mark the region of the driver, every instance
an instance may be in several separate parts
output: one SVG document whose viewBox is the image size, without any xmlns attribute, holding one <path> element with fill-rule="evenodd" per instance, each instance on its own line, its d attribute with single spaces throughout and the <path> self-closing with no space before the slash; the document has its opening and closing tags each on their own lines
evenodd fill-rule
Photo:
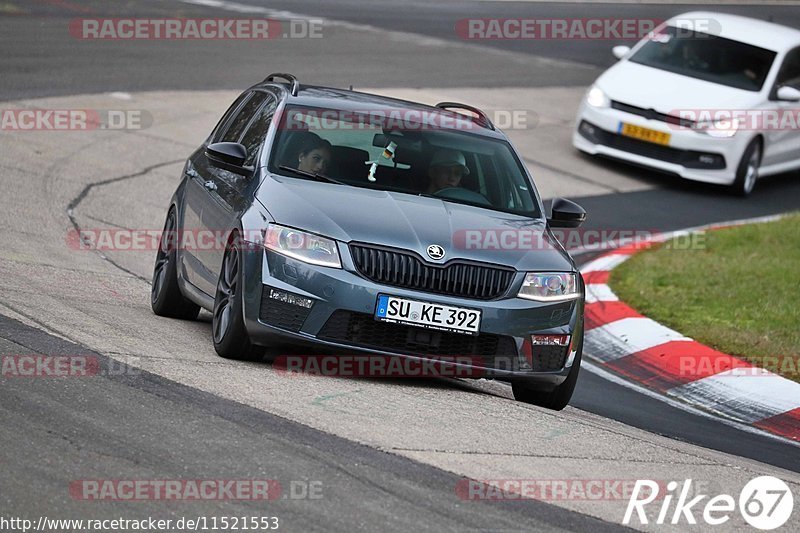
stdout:
<svg viewBox="0 0 800 533">
<path fill-rule="evenodd" d="M 435 152 L 430 164 L 428 172 L 430 182 L 426 192 L 428 194 L 433 194 L 443 189 L 449 188 L 458 187 L 464 175 L 469 175 L 469 170 L 466 165 L 465 157 L 462 152 L 450 149 L 441 149 Z"/>
</svg>

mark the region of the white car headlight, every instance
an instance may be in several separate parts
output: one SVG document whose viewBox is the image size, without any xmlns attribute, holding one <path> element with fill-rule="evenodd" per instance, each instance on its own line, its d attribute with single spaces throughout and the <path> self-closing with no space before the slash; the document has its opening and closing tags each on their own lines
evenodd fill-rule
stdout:
<svg viewBox="0 0 800 533">
<path fill-rule="evenodd" d="M 275 224 L 269 224 L 265 235 L 264 246 L 268 249 L 278 253 L 310 264 L 329 267 L 341 268 L 341 263 L 336 242 L 333 240 L 309 233 Z"/>
<path fill-rule="evenodd" d="M 739 126 L 739 121 L 735 119 L 722 119 L 724 120 L 701 122 L 696 123 L 693 127 L 695 131 L 717 138 L 729 138 L 734 136 L 738 130 Z"/>
<path fill-rule="evenodd" d="M 563 273 L 551 272 L 545 273 L 532 272 L 527 273 L 517 297 L 546 302 L 569 300 L 577 298 L 580 296 L 577 274 L 573 273 Z"/>
<path fill-rule="evenodd" d="M 587 93 L 586 97 L 586 101 L 590 106 L 600 108 L 608 108 L 611 104 L 610 98 L 599 88 L 593 85 Z"/>
</svg>

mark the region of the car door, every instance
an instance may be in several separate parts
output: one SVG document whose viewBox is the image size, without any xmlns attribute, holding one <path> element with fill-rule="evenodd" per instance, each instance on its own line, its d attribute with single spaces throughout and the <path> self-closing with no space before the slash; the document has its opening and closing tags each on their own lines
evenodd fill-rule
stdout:
<svg viewBox="0 0 800 533">
<path fill-rule="evenodd" d="M 232 229 L 239 226 L 239 219 L 244 211 L 250 206 L 257 184 L 254 176 L 245 176 L 212 166 L 206 161 L 204 172 L 206 179 L 214 185 L 207 187 L 207 200 L 203 208 L 202 225 L 208 235 L 213 235 L 213 245 L 204 249 L 201 255 L 204 270 L 207 274 L 210 290 L 215 290 L 228 236 Z M 276 109 L 278 100 L 271 92 L 257 91 L 231 123 L 230 127 L 222 137 L 221 142 L 238 142 L 246 147 L 248 156 L 245 161 L 245 166 L 253 167 L 257 165 L 258 157 Z"/>
<path fill-rule="evenodd" d="M 796 125 L 798 107 L 800 103 L 796 102 L 779 101 L 776 95 L 778 88 L 785 85 L 800 89 L 800 47 L 792 50 L 786 54 L 773 87 L 771 90 L 769 103 L 771 112 L 777 112 L 778 122 L 764 131 L 766 142 L 762 166 L 790 164 L 795 161 L 800 166 L 800 129 Z M 788 115 L 793 113 L 793 117 Z"/>
<path fill-rule="evenodd" d="M 190 157 L 185 170 L 187 180 L 182 213 L 181 228 L 183 228 L 183 236 L 180 257 L 180 262 L 183 278 L 190 283 L 208 294 L 209 287 L 201 258 L 201 252 L 197 242 L 199 233 L 203 226 L 202 222 L 203 210 L 208 193 L 207 184 L 207 170 L 201 173 L 198 167 L 206 166 L 204 153 L 206 145 L 219 141 L 238 112 L 253 95 L 253 92 L 245 92 L 231 105 L 217 125 L 207 141 Z"/>
</svg>

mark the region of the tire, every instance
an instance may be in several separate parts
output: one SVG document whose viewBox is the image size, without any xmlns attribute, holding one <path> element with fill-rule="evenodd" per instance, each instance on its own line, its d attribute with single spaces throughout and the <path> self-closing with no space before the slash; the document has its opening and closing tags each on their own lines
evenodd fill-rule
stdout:
<svg viewBox="0 0 800 533">
<path fill-rule="evenodd" d="M 559 411 L 564 409 L 568 404 L 573 394 L 577 381 L 580 368 L 581 355 L 579 352 L 574 361 L 566 380 L 551 391 L 543 391 L 535 389 L 529 384 L 525 382 L 519 381 L 512 382 L 512 389 L 515 399 L 521 402 L 535 405 L 549 409 Z"/>
<path fill-rule="evenodd" d="M 200 308 L 197 304 L 185 298 L 180 289 L 177 277 L 177 219 L 175 209 L 170 209 L 165 223 L 164 230 L 161 236 L 155 262 L 151 290 L 151 308 L 156 315 L 173 318 L 188 320 L 193 320 L 197 318 Z"/>
<path fill-rule="evenodd" d="M 250 361 L 260 360 L 264 354 L 265 349 L 252 343 L 245 327 L 243 313 L 242 292 L 243 288 L 241 266 L 241 252 L 238 237 L 234 237 L 228 247 L 224 256 L 217 285 L 212 316 L 212 331 L 214 347 L 218 355 L 227 359 Z"/>
<path fill-rule="evenodd" d="M 731 186 L 731 191 L 736 195 L 743 197 L 747 197 L 753 190 L 758 179 L 758 170 L 760 165 L 762 154 L 762 144 L 760 139 L 754 139 L 745 150 L 737 168 L 735 181 Z"/>
</svg>

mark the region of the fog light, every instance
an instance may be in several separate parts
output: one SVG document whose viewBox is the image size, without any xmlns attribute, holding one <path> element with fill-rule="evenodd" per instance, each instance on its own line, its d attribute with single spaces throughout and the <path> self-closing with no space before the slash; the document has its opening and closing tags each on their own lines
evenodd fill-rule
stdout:
<svg viewBox="0 0 800 533">
<path fill-rule="evenodd" d="M 534 372 L 559 372 L 566 366 L 570 366 L 574 360 L 574 351 L 570 355 L 571 347 L 571 336 L 567 334 L 532 334 L 529 339 L 523 340 L 522 353 L 524 358 Z"/>
<path fill-rule="evenodd" d="M 313 306 L 314 300 L 297 295 L 284 291 L 274 289 L 270 289 L 269 298 L 275 300 L 309 309 Z"/>
<path fill-rule="evenodd" d="M 560 346 L 568 346 L 570 339 L 570 335 L 547 335 L 535 334 L 531 336 L 531 341 L 533 345 Z"/>
</svg>

